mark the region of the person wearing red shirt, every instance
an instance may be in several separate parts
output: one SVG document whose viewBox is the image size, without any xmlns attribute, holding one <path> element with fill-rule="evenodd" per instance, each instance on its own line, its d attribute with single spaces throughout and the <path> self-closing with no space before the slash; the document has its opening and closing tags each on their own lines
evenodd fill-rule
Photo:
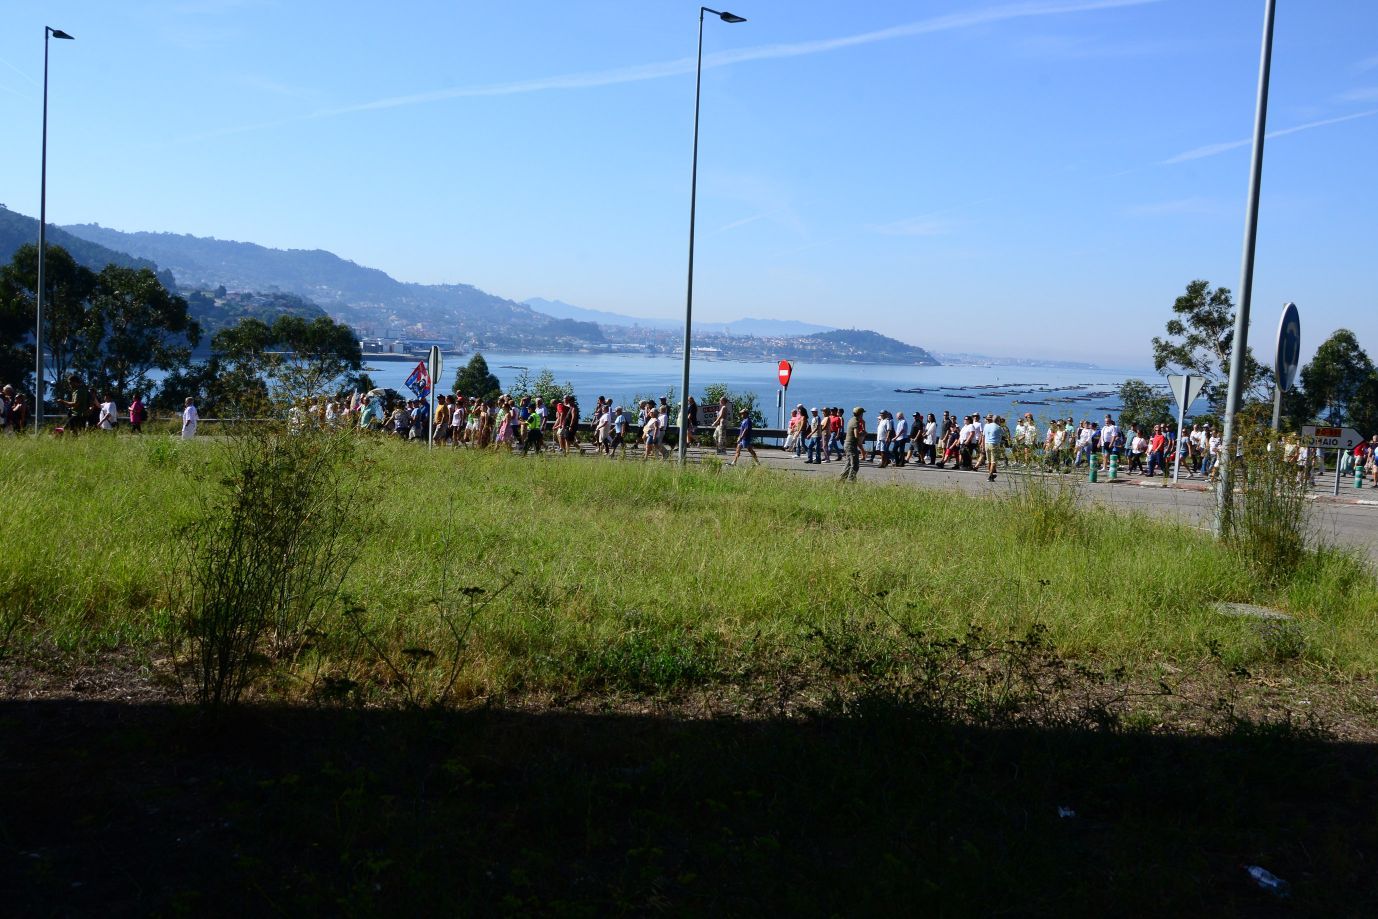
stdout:
<svg viewBox="0 0 1378 919">
<path fill-rule="evenodd" d="M 1149 443 L 1149 455 L 1146 476 L 1151 477 L 1155 475 L 1155 469 L 1161 468 L 1164 474 L 1168 474 L 1164 465 L 1165 457 L 1165 450 L 1167 439 L 1163 432 L 1162 425 L 1155 425 Z"/>
</svg>

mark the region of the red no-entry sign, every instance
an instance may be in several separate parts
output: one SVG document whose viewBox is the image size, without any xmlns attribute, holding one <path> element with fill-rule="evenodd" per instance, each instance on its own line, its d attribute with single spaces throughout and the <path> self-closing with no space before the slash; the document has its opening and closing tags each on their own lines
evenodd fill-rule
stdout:
<svg viewBox="0 0 1378 919">
<path fill-rule="evenodd" d="M 781 360 L 778 366 L 778 374 L 780 385 L 784 388 L 788 387 L 792 371 L 792 365 L 789 361 Z"/>
</svg>

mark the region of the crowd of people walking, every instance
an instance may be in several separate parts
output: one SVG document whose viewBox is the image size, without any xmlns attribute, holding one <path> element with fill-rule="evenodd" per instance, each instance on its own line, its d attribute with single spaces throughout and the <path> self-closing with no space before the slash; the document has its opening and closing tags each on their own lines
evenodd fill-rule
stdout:
<svg viewBox="0 0 1378 919">
<path fill-rule="evenodd" d="M 993 482 L 1006 464 L 1058 473 L 1088 469 L 1149 477 L 1172 474 L 1177 468 L 1188 478 L 1212 479 L 1218 471 L 1222 437 L 1209 423 L 1195 424 L 1178 439 L 1173 425 L 1120 427 L 1110 413 L 1099 424 L 1090 420 L 1054 419 L 1040 427 L 1031 412 L 1020 416 L 1012 431 L 1001 415 L 877 411 L 872 428 L 865 407 L 797 407 L 791 411 L 782 446 L 785 452 L 807 464 L 839 463 L 841 479 L 854 480 L 863 463 L 885 468 L 912 465 L 983 473 Z M 454 393 L 437 397 L 433 420 L 428 399 L 388 402 L 388 393 L 378 390 L 345 398 L 308 399 L 288 411 L 288 429 L 298 430 L 308 424 L 361 430 L 452 447 L 506 450 L 525 456 L 549 451 L 618 457 L 669 458 L 668 433 L 678 422 L 678 406 L 646 398 L 630 409 L 601 395 L 586 419 L 574 395 L 480 398 Z M 90 429 L 113 431 L 126 424 L 131 432 L 140 433 L 150 414 L 138 393 L 122 411 L 112 393 L 96 393 L 74 374 L 66 381 L 67 399 L 57 400 L 65 412 L 60 431 L 74 435 Z M 704 408 L 691 396 L 684 407 L 690 429 L 707 437 L 717 455 L 732 453 L 731 466 L 745 455 L 758 464 L 756 423 L 750 412 L 738 412 L 727 396 Z M 32 418 L 23 395 L 7 385 L 0 389 L 0 432 L 23 431 Z M 1378 434 L 1343 457 L 1342 469 L 1378 483 Z M 1314 477 L 1320 453 L 1291 436 L 1283 441 L 1286 458 Z M 200 420 L 195 398 L 186 398 L 181 411 L 181 437 L 194 437 Z"/>
<path fill-rule="evenodd" d="M 149 414 L 140 394 L 136 394 L 123 413 L 113 392 L 92 390 L 78 374 L 70 374 L 66 382 L 68 398 L 54 400 L 60 407 L 57 425 L 52 429 L 57 433 L 76 435 L 88 430 L 114 431 L 125 423 L 133 433 L 141 433 Z M 16 433 L 25 430 L 33 421 L 30 407 L 24 394 L 16 392 L 12 385 L 5 385 L 0 390 L 0 432 Z"/>
</svg>

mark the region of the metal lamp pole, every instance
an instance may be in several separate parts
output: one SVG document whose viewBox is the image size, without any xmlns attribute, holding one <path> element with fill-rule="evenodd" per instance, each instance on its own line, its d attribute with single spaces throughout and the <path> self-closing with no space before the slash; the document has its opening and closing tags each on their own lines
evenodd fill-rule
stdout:
<svg viewBox="0 0 1378 919">
<path fill-rule="evenodd" d="M 1223 536 L 1232 492 L 1231 474 L 1235 420 L 1242 396 L 1247 349 L 1249 314 L 1251 300 L 1263 153 L 1265 140 L 1271 54 L 1274 25 L 1275 0 L 1265 0 L 1265 12 L 1248 196 L 1244 246 L 1241 271 L 1240 298 L 1234 326 L 1227 396 L 1219 462 L 1220 466 L 1217 507 L 1214 529 L 1216 536 Z"/>
<path fill-rule="evenodd" d="M 678 463 L 682 466 L 687 463 L 687 446 L 690 433 L 687 429 L 687 404 L 690 382 L 692 307 L 693 288 L 697 166 L 704 13 L 712 13 L 728 24 L 744 23 L 746 18 L 727 12 L 721 12 L 701 6 L 699 21 L 691 181 L 691 203 L 688 254 L 688 271 L 681 399 L 679 415 Z"/>
<path fill-rule="evenodd" d="M 43 327 L 43 311 L 45 296 L 46 218 L 46 164 L 49 38 L 72 40 L 73 36 L 61 30 L 45 26 L 44 37 L 44 70 L 42 116 L 40 201 L 36 304 L 35 353 L 35 385 L 34 430 L 37 435 L 41 430 L 44 406 L 44 367 L 42 333 Z"/>
</svg>

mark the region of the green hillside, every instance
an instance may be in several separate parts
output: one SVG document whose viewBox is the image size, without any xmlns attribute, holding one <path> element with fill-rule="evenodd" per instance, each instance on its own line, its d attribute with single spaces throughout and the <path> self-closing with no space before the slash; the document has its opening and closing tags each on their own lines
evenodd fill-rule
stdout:
<svg viewBox="0 0 1378 919">
<path fill-rule="evenodd" d="M 113 249 L 103 244 L 78 237 L 50 223 L 47 232 L 47 243 L 51 246 L 60 246 L 68 251 L 79 264 L 98 272 L 110 263 L 131 268 L 150 268 L 158 272 L 158 265 L 151 259 L 133 256 L 122 250 Z M 18 213 L 0 205 L 0 261 L 9 262 L 19 248 L 26 244 L 38 244 L 38 219 Z M 161 272 L 160 277 L 166 285 L 171 286 L 171 277 Z"/>
<path fill-rule="evenodd" d="M 379 269 L 365 267 L 324 250 L 276 249 L 250 243 L 169 233 L 123 232 L 90 223 L 66 228 L 79 237 L 109 247 L 119 247 L 156 261 L 170 270 L 182 287 L 285 292 L 319 304 L 334 316 L 373 334 L 428 332 L 453 337 L 465 344 L 520 346 L 550 338 L 552 319 L 523 305 L 463 284 L 427 285 L 400 282 Z"/>
<path fill-rule="evenodd" d="M 799 339 L 806 347 L 811 344 L 840 358 L 864 362 L 888 362 L 936 365 L 940 363 L 932 354 L 923 348 L 911 345 L 870 330 L 840 329 L 813 334 Z"/>
</svg>

